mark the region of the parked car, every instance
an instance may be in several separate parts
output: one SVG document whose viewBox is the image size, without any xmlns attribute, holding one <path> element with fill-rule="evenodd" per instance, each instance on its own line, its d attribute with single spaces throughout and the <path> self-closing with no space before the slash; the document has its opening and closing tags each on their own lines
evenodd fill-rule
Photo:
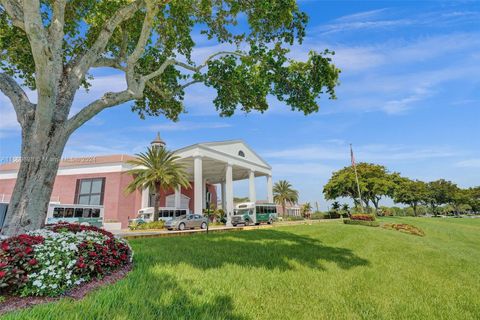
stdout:
<svg viewBox="0 0 480 320">
<path fill-rule="evenodd" d="M 207 229 L 208 218 L 198 214 L 187 214 L 168 221 L 165 223 L 165 227 L 169 230 L 179 230 L 192 229 L 196 228 Z"/>
</svg>

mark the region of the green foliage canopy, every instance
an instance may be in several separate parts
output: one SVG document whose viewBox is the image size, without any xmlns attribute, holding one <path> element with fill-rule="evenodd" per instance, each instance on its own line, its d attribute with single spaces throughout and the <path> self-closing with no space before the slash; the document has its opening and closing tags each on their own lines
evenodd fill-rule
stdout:
<svg viewBox="0 0 480 320">
<path fill-rule="evenodd" d="M 127 80 L 128 84 L 142 79 L 146 80 L 143 92 L 136 95 L 132 109 L 142 117 L 149 115 L 163 115 L 175 121 L 184 110 L 183 100 L 186 86 L 200 82 L 218 91 L 214 102 L 215 106 L 221 116 L 231 116 L 240 105 L 243 112 L 268 110 L 266 95 L 273 95 L 294 109 L 308 114 L 318 110 L 318 99 L 322 92 L 335 99 L 334 89 L 338 82 L 339 70 L 332 64 L 330 51 L 310 52 L 307 62 L 301 62 L 288 58 L 289 46 L 303 41 L 307 19 L 294 0 L 266 1 L 262 0 L 246 1 L 222 0 L 181 0 L 171 1 L 135 0 L 104 1 L 84 0 L 62 1 L 42 0 L 40 4 L 43 25 L 49 33 L 53 41 L 61 41 L 61 51 L 44 54 L 60 55 L 65 78 L 69 72 L 83 63 L 89 52 L 97 50 L 95 57 L 90 57 L 91 67 L 108 67 L 129 73 Z M 29 35 L 23 26 L 21 5 L 12 0 L 6 0 L 0 6 L 0 67 L 5 73 L 23 80 L 23 84 L 34 90 L 38 85 L 35 74 L 39 67 L 30 47 Z M 192 61 L 192 54 L 200 36 L 231 46 L 233 50 L 216 52 L 200 63 Z M 63 37 L 54 40 L 54 31 L 59 19 L 63 21 Z M 86 69 L 79 85 L 89 88 L 92 77 Z M 104 33 L 111 33 L 104 44 L 97 43 Z M 61 83 L 68 84 L 66 79 L 62 79 Z M 63 18 L 58 12 L 63 9 Z"/>
</svg>

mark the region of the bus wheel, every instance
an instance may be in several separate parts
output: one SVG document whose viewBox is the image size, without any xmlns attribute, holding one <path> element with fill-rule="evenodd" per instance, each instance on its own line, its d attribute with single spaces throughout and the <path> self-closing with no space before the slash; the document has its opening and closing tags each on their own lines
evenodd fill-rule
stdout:
<svg viewBox="0 0 480 320">
<path fill-rule="evenodd" d="M 238 225 L 236 224 L 232 224 L 233 227 L 236 227 Z"/>
<path fill-rule="evenodd" d="M 180 223 L 178 227 L 179 230 L 183 231 L 185 228 L 185 224 L 184 223 Z"/>
<path fill-rule="evenodd" d="M 207 227 L 207 225 L 204 221 L 201 225 L 201 229 L 206 229 Z"/>
<path fill-rule="evenodd" d="M 249 220 L 246 220 L 245 222 L 245 226 L 249 226 L 250 224 Z"/>
<path fill-rule="evenodd" d="M 260 223 L 255 223 L 256 226 L 260 225 Z"/>
<path fill-rule="evenodd" d="M 271 224 L 274 222 L 271 220 L 272 219 L 268 220 L 268 222 L 266 223 Z"/>
</svg>

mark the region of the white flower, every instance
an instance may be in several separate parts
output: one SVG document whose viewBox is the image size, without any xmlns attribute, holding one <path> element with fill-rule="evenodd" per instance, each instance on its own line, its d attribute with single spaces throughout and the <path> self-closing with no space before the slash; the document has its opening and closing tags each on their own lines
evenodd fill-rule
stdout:
<svg viewBox="0 0 480 320">
<path fill-rule="evenodd" d="M 32 284 L 33 286 L 40 287 L 42 286 L 42 282 L 39 280 L 35 280 Z"/>
</svg>

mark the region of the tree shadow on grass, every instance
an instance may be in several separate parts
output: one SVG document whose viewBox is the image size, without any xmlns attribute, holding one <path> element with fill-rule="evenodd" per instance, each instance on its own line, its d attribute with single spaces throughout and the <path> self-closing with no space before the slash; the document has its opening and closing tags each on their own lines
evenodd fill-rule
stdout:
<svg viewBox="0 0 480 320">
<path fill-rule="evenodd" d="M 157 265 L 186 263 L 196 268 L 204 269 L 217 268 L 227 264 L 234 264 L 247 267 L 262 267 L 270 269 L 278 269 L 284 271 L 294 269 L 294 263 L 316 269 L 325 270 L 323 263 L 332 262 L 342 269 L 349 269 L 355 267 L 368 265 L 368 260 L 356 256 L 350 249 L 326 246 L 319 240 L 285 231 L 269 230 L 256 230 L 256 231 L 204 234 L 187 237 L 181 237 L 154 239 L 142 239 L 133 241 L 134 247 L 141 247 L 135 259 L 140 263 L 149 263 Z"/>
<path fill-rule="evenodd" d="M 233 300 L 229 295 L 217 294 L 202 299 L 201 294 L 190 293 L 173 276 L 163 272 L 152 273 L 144 269 L 132 273 L 125 279 L 115 284 L 91 293 L 84 299 L 77 301 L 67 298 L 58 302 L 39 306 L 19 312 L 7 314 L 5 319 L 80 319 L 84 320 L 105 319 L 125 320 L 136 319 L 146 320 L 155 319 L 199 319 L 212 320 L 217 319 L 246 320 L 250 318 L 235 313 Z"/>
</svg>

